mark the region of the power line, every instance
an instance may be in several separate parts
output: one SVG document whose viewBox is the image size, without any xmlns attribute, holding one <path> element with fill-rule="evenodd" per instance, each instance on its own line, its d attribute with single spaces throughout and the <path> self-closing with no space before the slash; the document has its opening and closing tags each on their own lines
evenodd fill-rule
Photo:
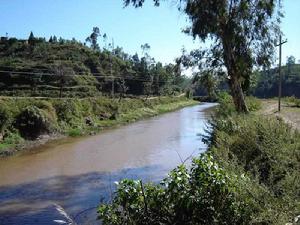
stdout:
<svg viewBox="0 0 300 225">
<path fill-rule="evenodd" d="M 150 80 L 139 78 L 135 78 L 123 76 L 112 76 L 100 75 L 102 76 L 91 74 L 85 74 L 80 75 L 76 74 L 70 74 L 60 75 L 52 73 L 42 73 L 28 72 L 12 71 L 8 71 L 0 70 L 0 73 L 7 73 L 25 75 L 31 75 L 42 76 L 59 77 L 59 78 L 64 77 L 83 77 L 94 78 L 92 77 L 98 78 L 102 78 L 111 80 L 116 79 L 120 79 L 137 81 L 146 82 L 153 82 L 153 81 L 149 79 Z M 160 83 L 166 83 L 170 81 L 168 80 L 164 80 L 166 81 L 157 81 Z"/>
</svg>

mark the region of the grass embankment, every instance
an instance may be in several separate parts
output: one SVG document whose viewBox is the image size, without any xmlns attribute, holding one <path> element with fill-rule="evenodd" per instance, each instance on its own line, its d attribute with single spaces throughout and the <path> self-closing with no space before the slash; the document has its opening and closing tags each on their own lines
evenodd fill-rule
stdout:
<svg viewBox="0 0 300 225">
<path fill-rule="evenodd" d="M 215 119 L 213 123 L 214 131 L 210 140 L 211 146 L 209 151 L 229 174 L 239 177 L 236 185 L 239 190 L 239 197 L 248 204 L 246 208 L 250 216 L 248 224 L 300 224 L 300 133 L 284 120 L 284 116 L 275 117 L 268 114 L 263 116 L 261 113 L 267 106 L 265 101 L 254 99 L 255 110 L 248 115 L 228 114 L 219 118 Z M 224 102 L 220 104 L 227 109 L 233 107 L 229 102 Z"/>
<path fill-rule="evenodd" d="M 164 224 L 168 225 L 175 224 L 185 224 L 202 225 L 206 224 L 231 225 L 251 224 L 260 225 L 274 225 L 283 224 L 295 225 L 300 223 L 300 136 L 299 132 L 279 118 L 263 116 L 253 112 L 262 109 L 261 101 L 254 98 L 248 98 L 247 102 L 251 111 L 248 115 L 236 114 L 230 97 L 225 95 L 220 98 L 220 105 L 212 121 L 213 131 L 206 139 L 209 145 L 208 151 L 195 159 L 189 168 L 182 165 L 170 172 L 169 176 L 160 184 L 146 184 L 136 181 L 125 180 L 119 183 L 116 194 L 112 202 L 99 208 L 99 215 L 104 224 Z"/>
<path fill-rule="evenodd" d="M 6 98 L 0 99 L 0 133 L 2 139 L 0 143 L 0 155 L 6 155 L 11 154 L 19 149 L 21 149 L 29 143 L 35 142 L 43 136 L 47 135 L 47 138 L 58 135 L 77 136 L 93 134 L 105 128 L 124 124 L 163 113 L 172 111 L 190 105 L 197 104 L 197 102 L 181 97 L 168 97 L 154 98 L 146 100 L 142 99 L 122 99 L 122 100 L 101 97 L 97 98 L 75 99 L 49 99 L 19 98 Z"/>
</svg>

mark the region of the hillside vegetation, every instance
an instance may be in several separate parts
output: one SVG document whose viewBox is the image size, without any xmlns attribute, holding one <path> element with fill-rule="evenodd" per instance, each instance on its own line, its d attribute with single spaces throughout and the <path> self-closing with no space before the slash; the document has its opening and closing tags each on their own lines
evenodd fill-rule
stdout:
<svg viewBox="0 0 300 225">
<path fill-rule="evenodd" d="M 179 93 L 185 88 L 188 81 L 186 77 L 182 76 L 178 65 L 168 64 L 168 66 L 156 61 L 149 55 L 150 47 L 148 44 L 142 45 L 144 54 L 140 57 L 136 54 L 132 56 L 124 52 L 122 48 L 118 47 L 114 48 L 100 48 L 98 44 L 94 47 L 90 47 L 75 40 L 68 40 L 53 38 L 47 41 L 43 38 L 35 38 L 32 33 L 27 40 L 19 40 L 15 38 L 8 38 L 2 37 L 0 41 L 0 95 L 59 97 L 57 96 L 70 97 L 74 96 L 81 97 L 105 95 L 111 94 L 112 91 L 118 95 L 132 94 L 133 95 L 161 95 Z"/>
</svg>

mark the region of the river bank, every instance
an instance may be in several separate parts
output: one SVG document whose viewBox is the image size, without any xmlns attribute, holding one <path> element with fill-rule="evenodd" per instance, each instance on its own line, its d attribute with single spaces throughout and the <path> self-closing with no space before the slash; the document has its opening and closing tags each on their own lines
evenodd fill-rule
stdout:
<svg viewBox="0 0 300 225">
<path fill-rule="evenodd" d="M 59 204 L 78 224 L 98 225 L 96 209 L 100 202 L 105 202 L 109 201 L 116 186 L 114 182 L 127 178 L 137 179 L 141 178 L 145 181 L 158 182 L 172 169 L 181 164 L 181 159 L 190 164 L 191 159 L 206 150 L 206 144 L 202 142 L 201 134 L 206 134 L 207 125 L 216 104 L 210 103 L 203 103 L 187 107 L 157 116 L 151 117 L 111 129 L 106 129 L 96 135 L 83 137 L 70 137 L 48 143 L 28 153 L 0 159 L 0 224 L 14 225 L 19 224 L 25 225 L 38 224 L 52 225 L 53 221 L 61 218 L 56 209 Z"/>
<path fill-rule="evenodd" d="M 94 135 L 105 129 L 127 124 L 142 119 L 154 116 L 188 106 L 198 104 L 198 102 L 192 100 L 182 97 L 169 97 L 151 98 L 146 100 L 137 98 L 133 99 L 113 99 L 102 97 L 97 98 L 75 99 L 45 99 L 23 98 L 4 98 L 0 99 L 0 135 L 1 139 L 0 146 L 0 157 L 10 156 L 20 152 L 26 151 L 43 144 L 47 143 L 48 141 L 62 138 L 70 136 L 73 137 L 77 136 Z"/>
<path fill-rule="evenodd" d="M 300 221 L 299 189 L 300 185 L 300 133 L 283 120 L 269 115 L 264 116 L 259 113 L 263 104 L 261 100 L 251 97 L 246 99 L 250 112 L 246 114 L 240 114 L 236 112 L 230 96 L 226 94 L 219 99 L 219 105 L 210 124 L 213 129 L 203 138 L 208 145 L 207 151 L 194 158 L 191 167 L 183 164 L 172 170 L 160 184 L 146 183 L 140 180 L 124 180 L 119 182 L 113 200 L 105 204 L 99 204 L 98 213 L 104 225 L 119 224 L 230 224 L 234 225 L 247 224 L 268 224 L 272 225 L 283 224 L 297 225 Z"/>
</svg>

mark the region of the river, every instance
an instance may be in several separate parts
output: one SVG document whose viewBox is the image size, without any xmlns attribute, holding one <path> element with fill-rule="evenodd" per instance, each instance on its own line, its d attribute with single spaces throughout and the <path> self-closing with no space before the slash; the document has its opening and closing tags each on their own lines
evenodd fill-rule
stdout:
<svg viewBox="0 0 300 225">
<path fill-rule="evenodd" d="M 211 110 L 215 104 L 211 103 L 205 103 L 190 107 L 187 107 L 177 111 L 137 122 L 124 126 L 104 131 L 94 136 L 78 138 L 69 138 L 49 143 L 24 154 L 7 158 L 0 159 L 0 224 L 11 225 L 58 224 L 53 221 L 62 218 L 58 210 L 59 206 L 79 224 L 98 224 L 95 207 L 101 203 L 109 200 L 115 187 L 114 182 L 124 178 L 131 178 L 136 179 L 141 178 L 145 181 L 152 181 L 157 182 L 167 175 L 168 171 L 187 159 L 187 164 L 191 157 L 205 151 L 206 147 L 202 140 L 201 134 L 204 134 L 207 127 L 207 121 L 210 116 Z"/>
</svg>

